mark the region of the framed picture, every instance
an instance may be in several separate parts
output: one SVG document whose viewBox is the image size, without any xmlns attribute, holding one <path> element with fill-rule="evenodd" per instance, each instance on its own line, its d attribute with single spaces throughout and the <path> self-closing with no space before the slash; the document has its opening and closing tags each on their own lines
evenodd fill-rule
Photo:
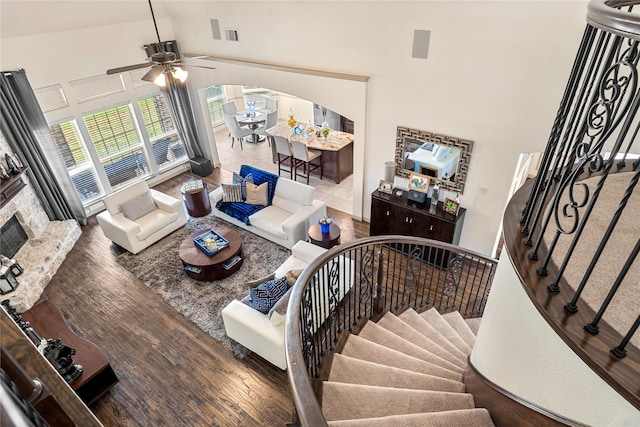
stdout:
<svg viewBox="0 0 640 427">
<path fill-rule="evenodd" d="M 446 198 L 443 204 L 443 211 L 444 211 L 451 214 L 455 216 L 457 216 L 460 207 L 459 203 L 454 200 L 447 198 Z"/>
<path fill-rule="evenodd" d="M 430 178 L 425 175 L 413 172 L 409 176 L 409 190 L 412 190 L 424 193 L 428 193 L 429 189 Z"/>
<path fill-rule="evenodd" d="M 384 193 L 391 194 L 392 192 L 393 183 L 389 181 L 384 180 L 380 180 L 379 186 L 378 189 L 379 191 Z"/>
</svg>

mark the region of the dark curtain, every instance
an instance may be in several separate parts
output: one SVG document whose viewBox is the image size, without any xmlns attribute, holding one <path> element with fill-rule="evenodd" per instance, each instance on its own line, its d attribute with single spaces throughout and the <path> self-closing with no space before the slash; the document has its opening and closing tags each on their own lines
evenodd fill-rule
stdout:
<svg viewBox="0 0 640 427">
<path fill-rule="evenodd" d="M 24 70 L 0 73 L 0 107 L 1 117 L 0 128 L 13 152 L 24 166 L 28 166 L 27 174 L 31 184 L 50 220 L 63 220 L 74 219 L 81 225 L 86 224 L 86 214 L 61 157 L 47 123 Z"/>
<path fill-rule="evenodd" d="M 186 83 L 183 83 L 173 77 L 171 73 L 166 73 L 166 86 L 161 89 L 169 107 L 170 112 L 177 128 L 179 134 L 190 158 L 199 157 L 204 157 L 203 151 L 199 144 L 196 134 L 196 126 L 191 103 Z"/>
</svg>

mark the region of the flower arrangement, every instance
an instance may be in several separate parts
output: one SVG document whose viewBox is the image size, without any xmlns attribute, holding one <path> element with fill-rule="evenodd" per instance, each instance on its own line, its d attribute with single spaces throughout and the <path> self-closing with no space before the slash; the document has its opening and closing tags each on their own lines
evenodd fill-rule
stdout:
<svg viewBox="0 0 640 427">
<path fill-rule="evenodd" d="M 320 131 L 322 136 L 325 140 L 327 139 L 330 132 L 330 129 L 328 124 L 326 121 L 322 123 L 321 131 Z"/>
<path fill-rule="evenodd" d="M 330 227 L 332 222 L 332 218 L 329 216 L 323 216 L 317 220 L 321 228 L 321 232 L 324 233 L 330 233 Z"/>
<path fill-rule="evenodd" d="M 331 224 L 332 222 L 332 218 L 329 216 L 323 216 L 319 218 L 318 221 L 319 224 Z"/>
<path fill-rule="evenodd" d="M 297 121 L 294 116 L 293 110 L 291 109 L 289 114 L 289 118 L 287 122 L 288 126 L 293 129 L 297 124 Z"/>
</svg>

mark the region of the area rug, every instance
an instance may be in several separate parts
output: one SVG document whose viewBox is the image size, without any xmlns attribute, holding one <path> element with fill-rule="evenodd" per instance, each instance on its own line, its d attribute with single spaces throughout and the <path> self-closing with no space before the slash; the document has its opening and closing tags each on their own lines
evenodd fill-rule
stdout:
<svg viewBox="0 0 640 427">
<path fill-rule="evenodd" d="M 226 336 L 221 311 L 232 299 L 241 299 L 248 294 L 247 282 L 271 274 L 290 256 L 290 250 L 276 244 L 220 219 L 210 215 L 202 218 L 190 218 L 185 227 L 178 230 L 136 255 L 127 252 L 117 256 L 117 262 L 138 278 L 180 313 L 226 347 L 238 358 L 245 358 L 250 351 Z M 209 228 L 215 229 L 221 226 L 231 228 L 238 232 L 242 238 L 244 261 L 240 269 L 228 278 L 219 281 L 209 282 L 197 281 L 185 275 L 178 251 L 182 241 L 197 230 Z"/>
</svg>

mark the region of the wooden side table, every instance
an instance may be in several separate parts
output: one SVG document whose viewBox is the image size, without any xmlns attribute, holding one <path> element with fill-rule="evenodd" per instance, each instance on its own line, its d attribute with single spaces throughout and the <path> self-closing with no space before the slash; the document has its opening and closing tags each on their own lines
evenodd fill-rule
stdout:
<svg viewBox="0 0 640 427">
<path fill-rule="evenodd" d="M 185 191 L 184 186 L 181 189 L 182 197 L 188 213 L 191 217 L 201 217 L 207 215 L 211 212 L 211 209 L 207 183 L 203 181 L 203 187 L 196 190 L 189 190 Z"/>
<path fill-rule="evenodd" d="M 340 239 L 341 231 L 339 227 L 334 223 L 330 224 L 330 229 L 329 233 L 322 233 L 321 228 L 319 224 L 314 224 L 309 228 L 308 233 L 310 243 L 320 246 L 327 249 L 340 244 Z"/>
</svg>

